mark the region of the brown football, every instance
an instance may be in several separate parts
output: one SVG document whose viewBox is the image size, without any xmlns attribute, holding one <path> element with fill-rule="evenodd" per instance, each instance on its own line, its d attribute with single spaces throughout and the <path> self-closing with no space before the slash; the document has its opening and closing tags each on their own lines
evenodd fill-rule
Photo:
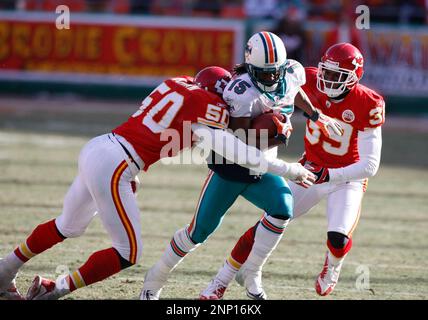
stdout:
<svg viewBox="0 0 428 320">
<path fill-rule="evenodd" d="M 280 114 L 275 114 L 271 112 L 269 113 L 265 113 L 253 119 L 251 124 L 251 128 L 257 130 L 256 135 L 257 133 L 257 137 L 259 136 L 261 128 L 262 129 L 267 129 L 268 131 L 268 137 L 270 138 L 275 137 L 277 133 L 277 129 L 275 124 L 272 119 L 272 117 L 277 117 L 280 121 L 284 121 L 284 116 Z"/>
</svg>

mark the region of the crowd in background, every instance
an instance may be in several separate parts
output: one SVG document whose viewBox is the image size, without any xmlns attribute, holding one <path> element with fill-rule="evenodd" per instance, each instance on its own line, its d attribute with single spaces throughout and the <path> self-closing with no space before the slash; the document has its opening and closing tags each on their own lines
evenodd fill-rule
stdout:
<svg viewBox="0 0 428 320">
<path fill-rule="evenodd" d="M 54 10 L 60 4 L 67 5 L 74 12 L 88 11 L 93 12 L 103 12 L 162 15 L 197 16 L 219 17 L 240 19 L 253 18 L 269 18 L 280 19 L 287 15 L 291 15 L 296 19 L 330 20 L 334 21 L 354 10 L 360 3 L 369 6 L 372 22 L 410 23 L 421 24 L 428 23 L 428 0 L 295 0 L 0 0 L 0 8 L 5 9 L 34 10 Z"/>
<path fill-rule="evenodd" d="M 345 22 L 354 21 L 357 16 L 355 10 L 358 5 L 366 5 L 370 9 L 370 22 L 382 22 L 398 24 L 428 24 L 428 0 L 340 0 L 0 0 L 0 9 L 22 10 L 29 11 L 55 11 L 58 5 L 67 5 L 71 12 L 97 12 L 121 14 L 136 14 L 174 16 L 210 17 L 219 18 L 256 20 L 261 19 L 269 19 L 274 22 L 272 31 L 282 38 L 286 44 L 288 56 L 303 62 L 306 56 L 303 52 L 306 34 L 304 28 L 304 24 L 309 21 L 328 21 L 339 25 Z"/>
</svg>

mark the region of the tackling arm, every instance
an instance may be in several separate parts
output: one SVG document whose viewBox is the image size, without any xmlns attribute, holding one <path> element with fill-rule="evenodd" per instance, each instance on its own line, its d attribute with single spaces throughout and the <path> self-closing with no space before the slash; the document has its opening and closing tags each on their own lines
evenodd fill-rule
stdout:
<svg viewBox="0 0 428 320">
<path fill-rule="evenodd" d="M 382 142 L 381 127 L 378 127 L 374 129 L 368 129 L 358 132 L 358 148 L 360 159 L 359 161 L 351 165 L 341 168 L 333 169 L 329 169 L 330 181 L 346 181 L 358 179 L 363 179 L 372 177 L 377 173 L 380 162 Z"/>
<path fill-rule="evenodd" d="M 252 146 L 247 145 L 239 139 L 230 133 L 224 130 L 216 130 L 204 125 L 193 123 L 192 130 L 199 139 L 198 145 L 204 149 L 207 148 L 222 156 L 226 159 L 260 173 L 265 173 L 267 172 L 286 177 L 292 180 L 296 180 L 301 181 L 308 186 L 312 185 L 315 176 L 298 163 L 288 163 L 279 159 L 269 159 L 258 149 Z"/>
<path fill-rule="evenodd" d="M 249 145 L 254 145 L 252 142 L 255 142 L 255 145 L 260 150 L 260 140 L 256 135 L 250 134 L 254 132 L 247 130 L 251 128 L 251 120 L 253 120 L 249 117 L 230 117 L 229 122 L 228 128 L 234 131 L 241 129 L 245 130 L 245 131 L 247 135 L 247 141 Z M 282 144 L 284 143 L 275 138 L 269 138 L 268 141 L 268 148 L 271 148 Z"/>
</svg>

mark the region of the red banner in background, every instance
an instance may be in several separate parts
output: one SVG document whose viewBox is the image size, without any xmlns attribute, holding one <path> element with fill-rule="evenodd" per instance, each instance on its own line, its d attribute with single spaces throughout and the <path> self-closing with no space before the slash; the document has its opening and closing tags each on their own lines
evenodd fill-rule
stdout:
<svg viewBox="0 0 428 320">
<path fill-rule="evenodd" d="M 81 17 L 78 21 L 71 19 L 71 28 L 58 30 L 55 25 L 55 21 L 24 19 L 14 19 L 13 16 L 0 19 L 0 69 L 33 72 L 60 73 L 74 73 L 94 75 L 109 75 L 163 77 L 183 74 L 192 75 L 207 65 L 216 65 L 229 69 L 236 63 L 242 52 L 243 30 L 232 24 L 228 29 L 227 24 L 219 28 L 209 19 L 201 24 L 200 18 L 192 24 L 189 19 L 183 24 L 183 19 L 169 18 L 169 25 L 151 24 L 152 19 L 143 25 L 132 18 L 123 18 L 122 22 L 106 23 L 108 16 L 98 16 L 99 23 L 88 15 L 86 19 Z"/>
<path fill-rule="evenodd" d="M 322 55 L 329 46 L 338 42 L 351 42 L 360 49 L 364 57 L 364 74 L 362 83 L 381 92 L 382 94 L 396 96 L 428 97 L 428 27 L 409 27 L 373 24 L 369 30 L 345 29 L 341 29 L 333 24 L 326 23 L 308 24 L 306 29 L 307 35 L 307 41 L 305 45 L 305 65 L 317 66 Z"/>
</svg>

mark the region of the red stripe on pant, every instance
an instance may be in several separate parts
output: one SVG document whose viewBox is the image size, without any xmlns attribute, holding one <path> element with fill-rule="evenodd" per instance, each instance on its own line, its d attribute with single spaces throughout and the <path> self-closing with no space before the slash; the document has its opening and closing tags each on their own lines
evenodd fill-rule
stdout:
<svg viewBox="0 0 428 320">
<path fill-rule="evenodd" d="M 232 250 L 231 255 L 234 260 L 241 264 L 243 264 L 247 259 L 252 249 L 252 247 L 254 243 L 255 234 L 258 223 L 257 224 L 246 231 L 240 238 Z"/>
</svg>

